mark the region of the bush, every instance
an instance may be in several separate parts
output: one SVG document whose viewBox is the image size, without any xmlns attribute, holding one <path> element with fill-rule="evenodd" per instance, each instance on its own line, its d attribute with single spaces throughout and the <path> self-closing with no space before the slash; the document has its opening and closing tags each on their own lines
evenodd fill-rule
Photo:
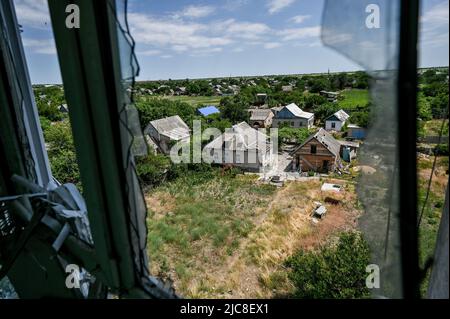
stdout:
<svg viewBox="0 0 450 319">
<path fill-rule="evenodd" d="M 295 139 L 298 144 L 302 144 L 309 136 L 309 135 L 313 132 L 306 128 L 297 128 L 285 127 L 281 127 L 278 131 L 278 135 L 280 142 L 287 140 Z"/>
<path fill-rule="evenodd" d="M 434 153 L 437 155 L 442 155 L 447 156 L 449 155 L 449 151 L 448 144 L 439 144 L 435 146 Z"/>
<path fill-rule="evenodd" d="M 365 279 L 367 275 L 365 269 L 370 262 L 368 245 L 359 233 L 353 232 L 345 232 L 340 235 L 339 240 L 336 246 L 326 246 L 317 251 L 313 251 L 307 252 L 301 251 L 288 259 L 286 264 L 291 270 L 289 277 L 295 287 L 294 297 L 301 298 L 312 298 L 317 299 L 330 298 L 334 299 L 363 298 L 369 296 L 369 291 L 365 284 Z"/>
<path fill-rule="evenodd" d="M 69 123 L 66 119 L 65 121 L 57 122 L 45 127 L 44 132 L 44 137 L 46 142 L 49 160 L 53 175 L 60 183 L 72 183 L 81 188 L 81 182 L 72 135 L 71 128 Z"/>
<path fill-rule="evenodd" d="M 155 155 L 151 154 L 146 156 L 137 158 L 136 165 L 136 171 L 140 180 L 143 184 L 148 185 L 155 186 L 159 184 L 166 178 L 168 170 L 170 166 L 170 159 L 166 156 L 159 154 Z"/>
</svg>

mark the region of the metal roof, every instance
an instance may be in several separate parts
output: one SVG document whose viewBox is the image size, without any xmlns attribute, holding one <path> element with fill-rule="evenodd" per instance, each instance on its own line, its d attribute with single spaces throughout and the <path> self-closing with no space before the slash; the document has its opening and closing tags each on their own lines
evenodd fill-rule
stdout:
<svg viewBox="0 0 450 319">
<path fill-rule="evenodd" d="M 251 111 L 251 115 L 250 120 L 255 121 L 263 120 L 263 121 L 267 119 L 267 118 L 272 112 L 272 110 L 268 109 L 255 109 Z"/>
<path fill-rule="evenodd" d="M 173 116 L 151 121 L 150 123 L 158 132 L 160 134 L 168 137 L 173 140 L 180 140 L 190 136 L 190 131 L 188 125 L 177 115 Z"/>
<path fill-rule="evenodd" d="M 327 120 L 332 117 L 335 116 L 339 121 L 344 122 L 350 117 L 345 111 L 341 109 L 333 114 L 334 115 L 329 116 L 326 120 Z"/>
<path fill-rule="evenodd" d="M 295 103 L 292 103 L 285 106 L 294 116 L 307 119 L 308 119 L 315 115 L 314 114 L 309 112 L 306 112 L 300 109 Z"/>
<path fill-rule="evenodd" d="M 213 114 L 220 113 L 216 106 L 210 105 L 211 106 L 206 106 L 198 109 L 198 111 L 201 115 L 206 116 Z"/>
<path fill-rule="evenodd" d="M 253 128 L 246 122 L 242 122 L 232 126 L 232 128 L 226 130 L 223 134 L 219 136 L 211 142 L 206 145 L 205 148 L 211 148 L 218 149 L 225 148 L 229 150 L 241 150 L 258 149 L 263 151 L 267 151 L 268 147 L 267 135 Z"/>
<path fill-rule="evenodd" d="M 302 147 L 312 139 L 314 138 L 328 149 L 331 153 L 337 157 L 341 156 L 340 155 L 340 145 L 341 145 L 332 135 L 322 128 L 320 128 L 316 133 L 310 136 L 306 139 L 304 143 L 303 143 L 292 151 L 292 153 L 294 153 L 299 149 Z"/>
</svg>

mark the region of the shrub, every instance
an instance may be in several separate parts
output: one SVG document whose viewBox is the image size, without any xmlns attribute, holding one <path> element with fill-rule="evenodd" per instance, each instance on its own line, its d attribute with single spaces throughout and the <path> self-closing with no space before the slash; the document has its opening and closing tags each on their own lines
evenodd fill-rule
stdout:
<svg viewBox="0 0 450 319">
<path fill-rule="evenodd" d="M 313 251 L 307 252 L 301 251 L 288 259 L 286 264 L 291 270 L 289 277 L 295 288 L 294 297 L 301 298 L 361 298 L 368 297 L 369 293 L 368 289 L 365 284 L 365 279 L 367 275 L 365 269 L 369 263 L 369 249 L 367 244 L 360 234 L 355 232 L 345 232 L 340 235 L 338 243 L 334 246 L 326 246 L 317 251 Z"/>
</svg>

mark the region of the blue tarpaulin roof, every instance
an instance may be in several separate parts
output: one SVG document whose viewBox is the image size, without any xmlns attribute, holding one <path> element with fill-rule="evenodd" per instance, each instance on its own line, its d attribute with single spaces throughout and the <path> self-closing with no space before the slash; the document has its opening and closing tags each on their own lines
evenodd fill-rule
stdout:
<svg viewBox="0 0 450 319">
<path fill-rule="evenodd" d="M 211 105 L 212 106 L 206 106 L 198 109 L 198 111 L 201 115 L 206 116 L 217 113 L 221 113 L 220 112 L 216 107 Z"/>
</svg>

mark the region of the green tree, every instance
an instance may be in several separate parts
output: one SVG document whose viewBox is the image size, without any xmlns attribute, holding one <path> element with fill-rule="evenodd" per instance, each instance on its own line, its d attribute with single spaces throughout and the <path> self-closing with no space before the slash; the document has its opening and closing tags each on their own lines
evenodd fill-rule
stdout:
<svg viewBox="0 0 450 319">
<path fill-rule="evenodd" d="M 323 247 L 319 250 L 315 251 L 301 251 L 288 259 L 286 264 L 290 269 L 289 277 L 295 287 L 295 291 L 294 296 L 298 298 L 325 299 L 337 299 L 364 298 L 369 296 L 369 291 L 365 284 L 366 272 L 366 267 L 370 262 L 370 255 L 368 246 L 361 234 L 354 232 L 345 232 L 340 235 L 338 243 L 335 246 L 331 245 Z"/>
<path fill-rule="evenodd" d="M 249 115 L 247 109 L 247 105 L 241 101 L 235 98 L 226 97 L 226 98 L 221 99 L 220 105 L 221 105 L 222 114 L 223 118 L 228 119 L 232 123 L 236 123 L 244 121 L 248 121 Z"/>
<path fill-rule="evenodd" d="M 76 185 L 80 188 L 81 184 L 79 170 L 70 125 L 68 121 L 64 120 L 65 121 L 56 122 L 49 126 L 44 131 L 44 135 L 47 146 L 47 151 L 53 176 L 61 183 L 72 183 Z"/>
</svg>

